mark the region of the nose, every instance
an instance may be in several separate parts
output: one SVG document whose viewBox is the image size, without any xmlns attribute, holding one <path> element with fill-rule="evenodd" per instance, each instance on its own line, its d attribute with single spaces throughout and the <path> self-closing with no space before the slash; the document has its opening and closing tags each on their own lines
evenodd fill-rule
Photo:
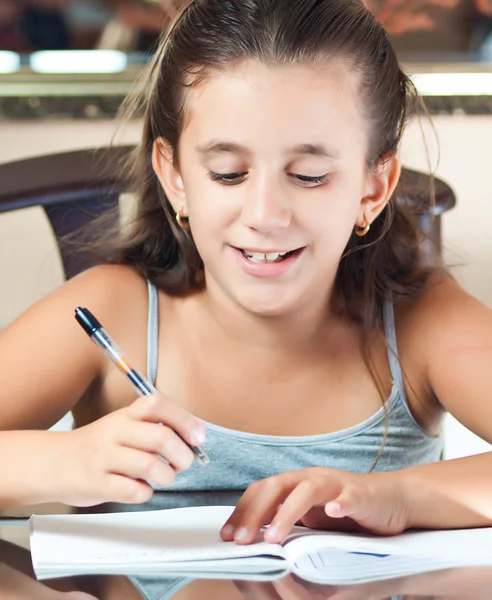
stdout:
<svg viewBox="0 0 492 600">
<path fill-rule="evenodd" d="M 292 215 L 291 208 L 287 192 L 281 190 L 279 186 L 265 178 L 251 184 L 246 191 L 246 196 L 242 206 L 241 217 L 242 224 L 252 229 L 265 233 L 273 231 L 280 228 L 285 228 L 290 225 Z"/>
</svg>

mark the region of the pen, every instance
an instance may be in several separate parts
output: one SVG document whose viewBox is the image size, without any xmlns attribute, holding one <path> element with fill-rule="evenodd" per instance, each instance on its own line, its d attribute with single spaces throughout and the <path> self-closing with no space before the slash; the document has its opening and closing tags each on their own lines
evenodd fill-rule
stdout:
<svg viewBox="0 0 492 600">
<path fill-rule="evenodd" d="M 114 363 L 130 380 L 140 395 L 148 395 L 158 393 L 157 389 L 135 369 L 131 366 L 121 350 L 105 331 L 99 322 L 88 309 L 79 307 L 75 309 L 75 317 L 77 321 L 93 341 L 104 350 L 109 357 Z M 178 432 L 175 432 L 193 452 L 201 463 L 205 466 L 209 465 L 209 458 L 204 449 L 200 446 L 194 446 L 185 441 Z"/>
</svg>

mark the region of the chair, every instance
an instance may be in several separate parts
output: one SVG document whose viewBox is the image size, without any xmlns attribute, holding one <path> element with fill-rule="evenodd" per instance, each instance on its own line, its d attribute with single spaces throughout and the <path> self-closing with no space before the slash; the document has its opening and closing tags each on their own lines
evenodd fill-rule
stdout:
<svg viewBox="0 0 492 600">
<path fill-rule="evenodd" d="M 431 177 L 424 173 L 403 167 L 400 180 L 395 192 L 395 201 L 400 204 L 409 208 L 417 217 L 422 235 L 422 249 L 426 263 L 432 264 L 435 258 L 441 256 L 442 250 L 442 230 L 441 215 L 450 210 L 456 205 L 456 196 L 449 184 L 434 176 L 434 182 L 433 199 L 431 192 Z"/>
<path fill-rule="evenodd" d="M 133 146 L 117 146 L 108 148 L 80 150 L 25 159 L 0 165 L 0 213 L 40 205 L 46 213 L 59 246 L 65 277 L 70 278 L 93 264 L 92 260 L 87 252 L 80 251 L 76 253 L 60 244 L 61 238 L 76 231 L 80 227 L 86 225 L 108 208 L 116 205 L 121 193 L 127 191 L 127 184 L 122 175 L 122 164 L 134 148 Z M 428 175 L 404 168 L 396 194 L 396 201 L 408 206 L 417 214 L 424 237 L 423 245 L 425 254 L 429 261 L 441 251 L 441 214 L 451 209 L 456 203 L 454 191 L 443 180 L 435 179 L 435 205 L 430 200 L 430 179 Z"/>
<path fill-rule="evenodd" d="M 0 165 L 0 213 L 35 206 L 42 206 L 57 240 L 65 276 L 68 279 L 92 265 L 93 261 L 87 252 L 80 251 L 76 253 L 59 242 L 63 237 L 86 225 L 99 216 L 107 209 L 117 205 L 120 194 L 127 191 L 127 184 L 122 176 L 124 161 L 133 149 L 133 146 L 116 146 L 109 148 L 80 150 L 25 159 Z"/>
</svg>

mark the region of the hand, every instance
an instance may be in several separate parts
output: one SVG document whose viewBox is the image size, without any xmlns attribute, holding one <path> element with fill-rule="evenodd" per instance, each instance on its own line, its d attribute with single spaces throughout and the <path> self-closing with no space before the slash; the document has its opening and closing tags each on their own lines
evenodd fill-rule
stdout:
<svg viewBox="0 0 492 600">
<path fill-rule="evenodd" d="M 205 426 L 186 411 L 158 394 L 142 397 L 126 408 L 116 411 L 88 425 L 70 432 L 58 433 L 50 432 L 56 448 L 56 466 L 51 475 L 53 479 L 51 487 L 57 491 L 55 500 L 74 506 L 89 506 L 106 502 L 139 503 L 147 501 L 152 495 L 153 491 L 148 481 L 160 486 L 170 485 L 174 480 L 176 473 L 191 466 L 195 455 L 175 432 L 179 433 L 191 445 L 201 445 L 205 439 Z"/>
<path fill-rule="evenodd" d="M 397 472 L 358 474 L 326 468 L 314 467 L 303 470 L 287 472 L 254 483 L 248 487 L 220 533 L 224 541 L 235 541 L 240 544 L 248 544 L 254 541 L 261 527 L 270 524 L 264 535 L 266 542 L 280 543 L 296 523 L 313 528 L 371 532 L 383 535 L 394 535 L 406 529 L 408 511 L 405 495 L 398 479 Z"/>
</svg>

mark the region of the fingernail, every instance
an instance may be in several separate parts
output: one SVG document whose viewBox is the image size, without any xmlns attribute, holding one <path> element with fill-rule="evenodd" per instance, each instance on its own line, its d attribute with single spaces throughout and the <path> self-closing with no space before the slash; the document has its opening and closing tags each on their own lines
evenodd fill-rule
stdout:
<svg viewBox="0 0 492 600">
<path fill-rule="evenodd" d="M 269 538 L 273 539 L 277 537 L 279 532 L 279 526 L 277 525 L 271 525 L 265 532 L 265 536 Z"/>
<path fill-rule="evenodd" d="M 201 445 L 205 443 L 206 437 L 205 431 L 202 429 L 197 429 L 199 428 L 192 430 L 192 435 L 193 445 Z"/>
<path fill-rule="evenodd" d="M 249 537 L 249 533 L 247 528 L 245 527 L 240 527 L 236 532 L 234 537 L 235 541 L 246 541 Z"/>
<path fill-rule="evenodd" d="M 226 524 L 222 529 L 221 533 L 223 538 L 231 539 L 231 541 L 234 537 L 235 527 L 230 524 Z"/>
<path fill-rule="evenodd" d="M 340 504 L 336 502 L 330 502 L 325 505 L 325 513 L 329 516 L 335 516 L 335 517 L 341 514 L 342 512 L 342 508 Z"/>
</svg>

